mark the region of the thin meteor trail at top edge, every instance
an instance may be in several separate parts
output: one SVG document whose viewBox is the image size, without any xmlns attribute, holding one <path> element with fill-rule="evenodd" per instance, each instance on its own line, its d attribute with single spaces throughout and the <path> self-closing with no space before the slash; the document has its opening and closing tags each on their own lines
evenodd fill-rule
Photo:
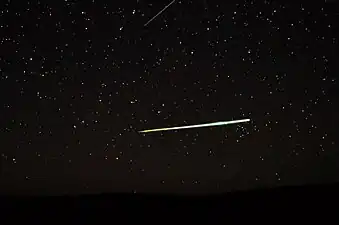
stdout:
<svg viewBox="0 0 339 225">
<path fill-rule="evenodd" d="M 174 0 L 166 6 L 163 8 L 165 9 L 163 9 L 159 12 L 153 17 L 145 24 L 143 25 L 146 26 L 158 16 L 172 4 L 177 0 Z"/>
<path fill-rule="evenodd" d="M 233 124 L 239 123 L 248 122 L 251 120 L 249 119 L 244 119 L 240 120 L 225 121 L 219 122 L 209 123 L 194 125 L 183 126 L 175 127 L 165 128 L 151 129 L 147 130 L 139 131 L 139 133 L 144 133 L 160 131 L 177 130 L 181 129 L 198 128 L 202 127 L 219 126 Z"/>
</svg>

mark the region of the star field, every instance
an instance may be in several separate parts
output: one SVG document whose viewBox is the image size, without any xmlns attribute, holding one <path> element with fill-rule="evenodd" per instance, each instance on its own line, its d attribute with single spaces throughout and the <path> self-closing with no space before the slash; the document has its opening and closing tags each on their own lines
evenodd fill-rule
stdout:
<svg viewBox="0 0 339 225">
<path fill-rule="evenodd" d="M 205 0 L 177 0 L 146 26 L 147 22 L 171 1 L 135 1 L 85 2 L 67 1 L 33 1 L 4 1 L 0 7 L 0 188 L 3 193 L 28 193 L 139 192 L 169 192 L 173 193 L 220 192 L 242 189 L 339 181 L 338 122 L 339 109 L 338 98 L 339 51 L 338 38 L 339 12 L 335 2 L 320 1 L 313 3 L 270 1 L 228 1 L 212 2 Z M 242 119 L 252 119 L 244 124 L 142 134 L 136 132 L 147 129 Z"/>
</svg>

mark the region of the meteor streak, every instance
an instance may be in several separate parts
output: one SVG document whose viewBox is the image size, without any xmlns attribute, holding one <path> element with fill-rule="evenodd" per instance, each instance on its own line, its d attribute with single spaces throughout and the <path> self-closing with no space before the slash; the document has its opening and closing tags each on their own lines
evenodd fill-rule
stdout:
<svg viewBox="0 0 339 225">
<path fill-rule="evenodd" d="M 165 9 L 163 9 L 159 12 L 153 17 L 145 24 L 143 25 L 146 26 L 158 16 L 172 4 L 177 0 L 174 0 L 166 6 L 163 8 Z"/>
<path fill-rule="evenodd" d="M 160 131 L 177 130 L 182 129 L 197 128 L 202 127 L 219 126 L 233 124 L 239 123 L 248 122 L 251 120 L 249 119 L 244 119 L 240 120 L 225 121 L 219 122 L 209 123 L 194 125 L 183 126 L 175 127 L 165 128 L 151 129 L 147 130 L 139 131 L 139 133 L 144 133 Z"/>
</svg>

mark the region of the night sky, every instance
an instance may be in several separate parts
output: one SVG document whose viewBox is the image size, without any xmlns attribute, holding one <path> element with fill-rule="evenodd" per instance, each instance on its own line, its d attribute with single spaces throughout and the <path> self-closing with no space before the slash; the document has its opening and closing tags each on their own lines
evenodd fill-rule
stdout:
<svg viewBox="0 0 339 225">
<path fill-rule="evenodd" d="M 186 193 L 216 193 L 255 188 L 325 183 L 339 181 L 339 147 L 338 143 L 339 121 L 338 81 L 339 67 L 339 10 L 336 2 L 312 1 L 236 1 L 176 0 L 158 16 L 145 26 L 148 21 L 170 3 L 170 0 L 80 1 L 8 1 L 0 2 L 0 194 L 48 194 L 122 192 L 135 193 L 149 192 Z M 251 122 L 232 125 L 140 134 L 139 130 L 243 119 L 249 118 Z"/>
</svg>

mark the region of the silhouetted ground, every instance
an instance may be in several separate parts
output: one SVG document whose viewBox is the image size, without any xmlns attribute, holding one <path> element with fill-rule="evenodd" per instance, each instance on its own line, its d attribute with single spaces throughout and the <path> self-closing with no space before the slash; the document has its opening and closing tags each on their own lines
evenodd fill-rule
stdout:
<svg viewBox="0 0 339 225">
<path fill-rule="evenodd" d="M 0 206 L 2 221 L 22 219 L 26 223 L 33 221 L 31 224 L 39 222 L 46 224 L 53 222 L 64 223 L 79 223 L 91 221 L 92 224 L 105 224 L 110 223 L 125 224 L 129 221 L 140 222 L 143 218 L 148 218 L 148 223 L 160 224 L 171 221 L 177 224 L 197 223 L 201 218 L 208 219 L 207 224 L 225 222 L 232 220 L 246 221 L 250 222 L 268 220 L 274 223 L 287 219 L 294 223 L 297 218 L 303 221 L 312 221 L 316 218 L 320 219 L 324 225 L 328 222 L 333 223 L 333 218 L 339 218 L 339 183 L 330 185 L 322 185 L 291 187 L 285 187 L 273 189 L 262 189 L 258 190 L 233 192 L 222 195 L 189 196 L 146 194 L 107 194 L 72 196 L 38 197 L 27 197 L 1 196 L 0 201 Z"/>
</svg>

